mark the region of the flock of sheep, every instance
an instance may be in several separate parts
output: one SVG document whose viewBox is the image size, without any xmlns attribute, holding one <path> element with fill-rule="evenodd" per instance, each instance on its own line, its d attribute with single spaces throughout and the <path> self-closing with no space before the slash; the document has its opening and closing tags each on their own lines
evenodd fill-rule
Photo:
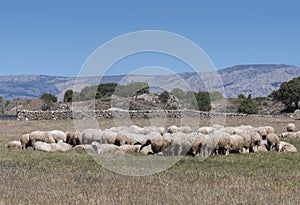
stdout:
<svg viewBox="0 0 300 205">
<path fill-rule="evenodd" d="M 211 154 L 220 154 L 227 155 L 231 153 L 266 152 L 268 151 L 289 152 L 297 152 L 296 147 L 289 143 L 279 140 L 282 138 L 289 137 L 300 138 L 300 131 L 296 133 L 296 126 L 290 122 L 287 126 L 287 132 L 280 134 L 276 134 L 274 128 L 270 126 L 258 127 L 247 126 L 243 125 L 235 127 L 225 127 L 218 125 L 214 125 L 210 127 L 200 127 L 197 131 L 193 131 L 191 127 L 187 126 L 178 127 L 174 125 L 167 128 L 152 126 L 141 127 L 134 125 L 127 127 L 126 126 L 114 127 L 105 130 L 95 129 L 87 129 L 81 132 L 65 132 L 57 130 L 49 131 L 35 131 L 29 134 L 22 135 L 19 141 L 12 141 L 7 144 L 7 148 L 19 148 L 26 149 L 31 146 L 35 150 L 50 152 L 65 152 L 73 150 L 83 150 L 97 154 L 130 154 L 176 156 L 186 155 L 197 156 L 207 156 Z"/>
</svg>

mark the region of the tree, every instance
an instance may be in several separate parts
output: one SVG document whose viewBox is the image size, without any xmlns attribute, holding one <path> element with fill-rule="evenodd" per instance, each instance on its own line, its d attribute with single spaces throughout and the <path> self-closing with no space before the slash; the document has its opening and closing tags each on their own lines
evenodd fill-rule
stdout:
<svg viewBox="0 0 300 205">
<path fill-rule="evenodd" d="M 65 104 L 67 102 L 72 102 L 73 100 L 72 101 L 73 95 L 73 90 L 69 89 L 65 92 L 64 96 L 64 100 Z"/>
<path fill-rule="evenodd" d="M 293 111 L 297 109 L 299 109 L 300 93 L 300 77 L 298 77 L 286 82 L 282 83 L 279 89 L 275 91 L 272 92 L 269 96 L 272 100 L 279 101 L 285 104 L 287 111 Z"/>
<path fill-rule="evenodd" d="M 54 102 L 55 103 L 57 102 L 57 98 L 56 96 L 49 93 L 45 93 L 39 98 L 43 100 L 44 100 L 45 104 L 43 105 L 42 106 L 42 110 L 50 110 Z"/>
<path fill-rule="evenodd" d="M 239 106 L 238 107 L 238 112 L 248 114 L 257 114 L 259 110 L 259 109 L 255 100 L 251 98 L 251 93 L 250 95 L 249 93 L 248 98 L 244 99 L 241 99 L 241 102 Z"/>
<path fill-rule="evenodd" d="M 213 91 L 209 93 L 210 99 L 212 101 L 220 100 L 224 98 L 223 97 L 222 93 L 221 93 L 218 91 Z"/>
<path fill-rule="evenodd" d="M 1 95 L 0 97 L 0 105 L 1 105 L 3 101 L 3 97 Z"/>
<path fill-rule="evenodd" d="M 171 94 L 175 96 L 179 99 L 181 99 L 181 100 L 185 98 L 185 93 L 182 89 L 178 88 L 174 88 L 173 90 L 172 88 Z"/>
<path fill-rule="evenodd" d="M 211 102 L 210 97 L 208 92 L 201 92 L 201 91 L 195 94 L 195 96 L 197 101 L 198 107 L 200 111 L 210 111 L 211 109 Z"/>
<path fill-rule="evenodd" d="M 169 101 L 170 97 L 170 93 L 168 91 L 164 91 L 158 95 L 158 97 L 159 101 L 165 104 Z"/>
</svg>

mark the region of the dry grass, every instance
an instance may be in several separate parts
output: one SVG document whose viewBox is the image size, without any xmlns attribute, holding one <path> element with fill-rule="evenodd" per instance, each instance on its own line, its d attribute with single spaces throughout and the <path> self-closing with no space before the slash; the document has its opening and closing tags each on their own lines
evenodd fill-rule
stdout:
<svg viewBox="0 0 300 205">
<path fill-rule="evenodd" d="M 70 130 L 74 129 L 73 121 L 39 121 L 35 122 L 15 121 L 0 121 L 0 166 L 1 178 L 0 191 L 1 195 L 0 204 L 140 204 L 300 204 L 300 153 L 293 154 L 272 152 L 260 154 L 236 155 L 210 157 L 206 160 L 201 162 L 196 158 L 184 157 L 174 166 L 160 173 L 145 177 L 132 177 L 120 175 L 107 170 L 99 165 L 86 153 L 46 153 L 30 150 L 4 150 L 4 145 L 7 141 L 15 139 L 21 134 L 35 130 L 48 130 L 53 129 Z M 278 132 L 283 132 L 287 122 L 294 122 L 300 129 L 300 121 L 294 121 L 285 117 L 275 118 L 263 118 L 259 117 L 245 118 L 227 118 L 226 125 L 252 124 L 253 126 L 266 125 L 273 125 Z M 113 122 L 109 120 L 100 121 L 101 128 L 113 126 Z M 289 140 L 300 150 L 300 139 Z M 146 119 L 135 121 L 141 125 L 149 123 Z M 172 119 L 169 123 L 177 123 L 180 121 Z M 210 120 L 202 120 L 202 124 L 207 124 Z"/>
</svg>

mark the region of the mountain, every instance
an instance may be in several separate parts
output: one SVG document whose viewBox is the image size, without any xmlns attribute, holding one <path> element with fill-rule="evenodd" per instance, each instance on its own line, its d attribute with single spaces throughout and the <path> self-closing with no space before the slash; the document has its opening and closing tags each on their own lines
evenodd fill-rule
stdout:
<svg viewBox="0 0 300 205">
<path fill-rule="evenodd" d="M 36 75 L 1 76 L 0 77 L 0 94 L 6 100 L 21 98 L 35 98 L 40 97 L 43 93 L 48 92 L 57 95 L 61 101 L 65 91 L 68 89 L 80 90 L 84 87 L 101 83 L 116 82 L 114 83 L 125 84 L 129 82 L 139 81 L 148 82 L 153 92 L 163 91 L 164 89 L 169 90 L 178 87 L 184 90 L 193 90 L 195 91 L 212 89 L 221 90 L 220 85 L 223 85 L 226 97 L 236 97 L 241 93 L 247 95 L 251 93 L 253 97 L 262 96 L 266 96 L 274 90 L 278 89 L 282 82 L 285 82 L 300 76 L 300 68 L 292 65 L 276 64 L 255 64 L 251 65 L 239 65 L 219 70 L 215 73 L 206 72 L 197 74 L 192 72 L 167 75 L 158 75 L 154 76 L 144 75 L 137 75 L 125 76 L 127 75 L 96 77 L 85 77 L 81 78 L 56 76 Z"/>
</svg>

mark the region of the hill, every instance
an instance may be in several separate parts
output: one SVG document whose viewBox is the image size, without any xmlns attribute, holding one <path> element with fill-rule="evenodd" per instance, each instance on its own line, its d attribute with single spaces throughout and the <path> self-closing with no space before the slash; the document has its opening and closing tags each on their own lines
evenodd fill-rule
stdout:
<svg viewBox="0 0 300 205">
<path fill-rule="evenodd" d="M 57 76 L 35 75 L 1 76 L 0 77 L 0 94 L 6 100 L 21 98 L 35 98 L 40 97 L 43 93 L 48 92 L 57 95 L 61 101 L 65 90 L 72 88 L 71 89 L 79 90 L 86 86 L 110 82 L 125 84 L 129 82 L 138 81 L 148 82 L 151 87 L 151 92 L 157 92 L 166 89 L 171 89 L 176 87 L 185 88 L 189 85 L 193 91 L 206 90 L 205 83 L 208 81 L 214 83 L 214 79 L 211 77 L 211 73 L 201 73 L 199 74 L 191 72 L 171 75 L 155 75 L 151 76 L 147 75 L 137 75 L 127 76 L 123 75 L 115 76 L 105 76 L 99 81 L 100 77 L 85 77 L 81 78 Z M 286 82 L 296 77 L 300 76 L 300 68 L 292 65 L 276 64 L 256 64 L 251 65 L 239 65 L 219 70 L 217 71 L 222 80 L 227 98 L 236 97 L 241 93 L 246 95 L 251 93 L 253 97 L 262 96 L 266 96 L 272 91 L 278 89 L 282 82 Z M 76 88 L 73 87 L 76 83 Z"/>
</svg>

